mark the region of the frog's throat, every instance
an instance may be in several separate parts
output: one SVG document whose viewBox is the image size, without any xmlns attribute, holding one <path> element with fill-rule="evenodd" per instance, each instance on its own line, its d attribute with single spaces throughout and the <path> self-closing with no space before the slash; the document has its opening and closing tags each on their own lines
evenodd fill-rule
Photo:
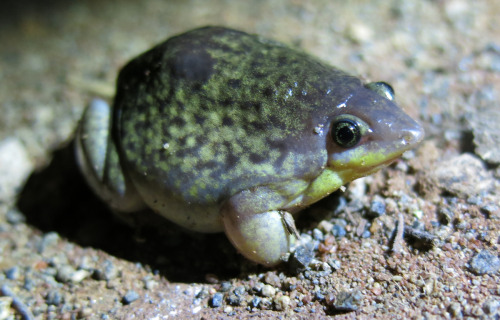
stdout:
<svg viewBox="0 0 500 320">
<path fill-rule="evenodd" d="M 358 178 L 369 175 L 390 164 L 402 154 L 402 152 L 397 152 L 389 153 L 379 152 L 367 154 L 360 158 L 353 158 L 347 163 L 340 160 L 336 161 L 331 161 L 321 174 L 312 181 L 300 198 L 300 200 L 296 199 L 292 203 L 303 208 L 312 204 L 325 197 L 338 189 L 343 185 Z"/>
<path fill-rule="evenodd" d="M 302 208 L 314 203 L 328 195 L 336 190 L 346 183 L 346 182 L 342 174 L 336 171 L 331 168 L 327 168 L 317 177 L 313 180 L 309 186 L 304 192 L 300 200 L 300 204 L 296 204 Z"/>
</svg>

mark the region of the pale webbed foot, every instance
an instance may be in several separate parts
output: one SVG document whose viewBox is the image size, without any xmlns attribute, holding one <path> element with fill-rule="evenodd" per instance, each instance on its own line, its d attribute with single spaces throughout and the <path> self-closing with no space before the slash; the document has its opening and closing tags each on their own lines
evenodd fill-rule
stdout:
<svg viewBox="0 0 500 320">
<path fill-rule="evenodd" d="M 279 197 L 260 192 L 252 192 L 248 191 L 242 193 L 231 199 L 222 209 L 222 218 L 226 235 L 239 252 L 250 260 L 266 266 L 273 266 L 278 264 L 282 261 L 283 257 L 290 249 L 293 244 L 295 237 L 298 237 L 293 218 L 290 213 L 280 210 L 271 210 L 258 213 L 265 204 L 272 204 L 280 201 Z"/>
<path fill-rule="evenodd" d="M 289 231 L 287 226 L 280 211 L 270 211 L 259 214 L 255 214 L 250 217 L 246 217 L 230 215 L 225 215 L 223 219 L 226 234 L 237 250 L 247 258 L 253 261 L 266 266 L 273 266 L 280 263 L 283 257 L 289 250 L 292 244 L 293 235 Z"/>
</svg>

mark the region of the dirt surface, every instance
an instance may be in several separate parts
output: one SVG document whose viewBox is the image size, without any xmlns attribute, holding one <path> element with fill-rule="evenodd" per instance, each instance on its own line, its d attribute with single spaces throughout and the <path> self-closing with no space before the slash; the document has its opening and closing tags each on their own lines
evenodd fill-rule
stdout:
<svg viewBox="0 0 500 320">
<path fill-rule="evenodd" d="M 204 1 L 53 1 L 6 0 L 0 12 L 0 319 L 245 319 L 308 319 L 332 317 L 336 319 L 381 319 L 500 318 L 500 160 L 498 124 L 500 120 L 500 2 L 494 1 Z M 297 223 L 304 242 L 283 265 L 270 270 L 253 264 L 238 255 L 223 235 L 189 234 L 148 212 L 139 213 L 131 226 L 116 219 L 87 188 L 75 166 L 71 140 L 78 119 L 86 104 L 94 95 L 109 96 L 117 71 L 131 58 L 171 35 L 207 24 L 229 26 L 291 44 L 368 81 L 386 81 L 393 85 L 398 103 L 425 126 L 426 138 L 422 145 L 382 172 L 350 184 L 345 192 L 338 192 L 305 211 Z"/>
</svg>

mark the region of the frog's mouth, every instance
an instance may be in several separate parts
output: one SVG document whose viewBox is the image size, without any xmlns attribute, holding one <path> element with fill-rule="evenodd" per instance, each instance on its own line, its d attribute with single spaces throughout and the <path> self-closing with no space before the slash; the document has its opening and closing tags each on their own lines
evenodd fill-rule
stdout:
<svg viewBox="0 0 500 320">
<path fill-rule="evenodd" d="M 392 144 L 388 144 L 382 145 L 381 143 L 373 142 L 339 153 L 332 154 L 327 165 L 330 170 L 335 171 L 341 180 L 345 183 L 361 177 L 369 175 L 389 165 L 399 158 L 405 152 L 415 147 L 422 139 L 423 135 L 418 132 L 416 134 L 398 141 Z"/>
<path fill-rule="evenodd" d="M 423 138 L 424 134 L 419 126 L 414 130 L 406 130 L 401 133 L 398 139 L 390 141 L 378 140 L 366 141 L 360 145 L 351 149 L 347 149 L 340 152 L 337 149 L 337 152 L 330 154 L 327 166 L 336 171 L 349 173 L 351 180 L 370 174 L 379 169 L 388 165 L 393 162 L 405 152 L 415 147 Z"/>
<path fill-rule="evenodd" d="M 290 211 L 295 211 L 318 201 L 336 190 L 347 183 L 358 178 L 371 174 L 395 161 L 404 152 L 395 152 L 390 154 L 381 154 L 377 153 L 371 154 L 365 153 L 362 159 L 357 159 L 346 163 L 338 162 L 329 163 L 319 176 L 315 178 L 304 192 L 300 196 L 289 203 L 286 209 Z"/>
<path fill-rule="evenodd" d="M 310 184 L 302 194 L 287 205 L 287 209 L 291 211 L 307 206 L 315 202 L 328 195 L 347 183 L 358 178 L 369 175 L 390 164 L 396 160 L 405 152 L 415 147 L 423 138 L 423 131 L 420 129 L 401 134 L 401 139 L 391 143 L 386 141 L 366 141 L 361 145 L 341 152 L 337 152 L 330 154 L 328 161 L 324 170 Z"/>
<path fill-rule="evenodd" d="M 391 156 L 380 161 L 374 161 L 362 160 L 357 163 L 353 164 L 351 163 L 346 165 L 346 164 L 338 162 L 333 162 L 333 169 L 332 170 L 336 171 L 345 184 L 361 177 L 367 176 L 372 174 L 381 169 L 388 166 L 399 158 L 403 153 L 398 153 L 396 154 L 391 154 Z"/>
</svg>

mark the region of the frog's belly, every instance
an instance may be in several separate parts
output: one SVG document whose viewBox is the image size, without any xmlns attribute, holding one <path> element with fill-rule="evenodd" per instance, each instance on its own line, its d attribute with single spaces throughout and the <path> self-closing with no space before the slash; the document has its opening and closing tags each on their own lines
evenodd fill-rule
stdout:
<svg viewBox="0 0 500 320">
<path fill-rule="evenodd" d="M 211 233 L 216 232 L 223 232 L 223 226 L 219 215 L 220 209 L 220 205 L 216 204 L 190 204 L 173 196 L 168 194 L 164 191 L 159 194 L 159 188 L 147 188 L 143 186 L 138 189 L 139 193 L 144 201 L 152 210 L 173 222 L 187 229 L 199 232 Z"/>
</svg>

